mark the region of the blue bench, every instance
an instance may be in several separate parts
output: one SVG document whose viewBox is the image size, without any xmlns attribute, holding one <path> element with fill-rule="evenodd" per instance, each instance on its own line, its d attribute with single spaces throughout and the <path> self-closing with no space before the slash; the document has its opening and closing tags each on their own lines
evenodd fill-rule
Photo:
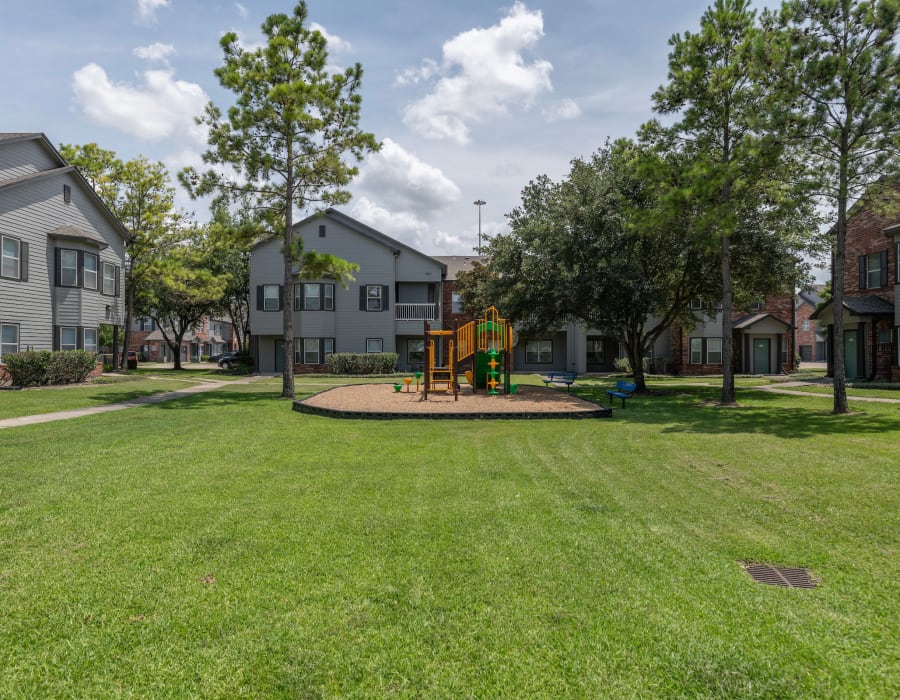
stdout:
<svg viewBox="0 0 900 700">
<path fill-rule="evenodd" d="M 610 398 L 620 398 L 622 401 L 622 407 L 624 410 L 625 404 L 625 400 L 632 397 L 636 389 L 636 384 L 632 382 L 621 381 L 617 381 L 615 390 L 611 389 L 606 391 Z"/>
<path fill-rule="evenodd" d="M 566 385 L 568 393 L 571 386 L 575 381 L 577 377 L 577 372 L 551 372 L 541 377 L 541 378 L 547 388 L 551 384 L 562 385 Z"/>
</svg>

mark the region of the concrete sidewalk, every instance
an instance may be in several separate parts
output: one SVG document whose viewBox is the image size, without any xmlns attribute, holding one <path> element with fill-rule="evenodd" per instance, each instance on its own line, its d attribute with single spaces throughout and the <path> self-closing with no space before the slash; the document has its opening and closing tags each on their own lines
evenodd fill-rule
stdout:
<svg viewBox="0 0 900 700">
<path fill-rule="evenodd" d="M 209 381 L 170 392 L 137 398 L 121 402 L 110 404 L 50 413 L 25 416 L 0 420 L 0 429 L 31 425 L 118 411 L 134 407 L 158 403 L 238 384 L 247 384 L 265 378 L 257 375 L 230 381 Z"/>
<path fill-rule="evenodd" d="M 809 397 L 809 396 L 833 399 L 833 393 L 823 394 L 811 392 L 793 390 L 789 387 L 814 386 L 832 386 L 830 381 L 789 381 L 776 384 L 763 385 L 748 387 L 757 390 L 780 394 Z M 900 399 L 873 397 L 863 397 L 848 395 L 847 397 L 848 401 L 858 401 L 878 403 L 896 404 L 900 404 Z"/>
</svg>

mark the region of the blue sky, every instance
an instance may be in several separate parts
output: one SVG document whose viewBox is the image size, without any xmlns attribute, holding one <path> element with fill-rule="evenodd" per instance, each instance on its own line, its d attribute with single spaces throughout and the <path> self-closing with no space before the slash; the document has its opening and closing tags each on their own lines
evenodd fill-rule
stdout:
<svg viewBox="0 0 900 700">
<path fill-rule="evenodd" d="M 651 116 L 651 93 L 666 80 L 668 40 L 673 33 L 696 29 L 709 0 L 527 0 L 520 2 L 409 0 L 308 0 L 309 18 L 329 39 L 330 62 L 340 68 L 359 61 L 364 68 L 362 126 L 383 142 L 382 152 L 367 159 L 353 188 L 354 198 L 342 211 L 430 254 L 470 254 L 477 243 L 477 199 L 483 199 L 482 229 L 485 234 L 506 230 L 505 215 L 519 203 L 522 187 L 539 174 L 562 178 L 572 158 L 591 155 L 607 138 L 630 136 Z M 212 71 L 221 64 L 220 35 L 235 30 L 246 47 L 260 40 L 259 24 L 271 13 L 293 11 L 291 0 L 78 0 L 27 0 L 5 4 L 0 23 L 0 131 L 43 131 L 54 144 L 95 142 L 126 159 L 140 155 L 166 163 L 172 175 L 184 165 L 197 164 L 205 145 L 204 134 L 192 121 L 209 99 L 226 108 L 232 97 L 220 89 Z M 179 204 L 204 219 L 204 207 L 179 194 Z"/>
</svg>

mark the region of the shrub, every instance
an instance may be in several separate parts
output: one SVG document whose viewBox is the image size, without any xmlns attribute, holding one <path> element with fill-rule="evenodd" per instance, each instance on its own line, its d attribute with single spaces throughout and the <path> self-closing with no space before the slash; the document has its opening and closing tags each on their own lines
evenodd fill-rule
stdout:
<svg viewBox="0 0 900 700">
<path fill-rule="evenodd" d="M 96 355 L 82 350 L 53 352 L 45 351 L 25 351 L 3 357 L 13 384 L 21 386 L 35 386 L 47 384 L 66 384 L 83 382 L 94 368 Z"/>
<path fill-rule="evenodd" d="M 326 361 L 329 373 L 347 375 L 389 374 L 394 372 L 399 358 L 398 353 L 335 353 L 330 355 Z"/>
<path fill-rule="evenodd" d="M 616 358 L 614 361 L 614 366 L 617 371 L 621 373 L 628 374 L 632 373 L 631 365 L 628 358 Z"/>
</svg>

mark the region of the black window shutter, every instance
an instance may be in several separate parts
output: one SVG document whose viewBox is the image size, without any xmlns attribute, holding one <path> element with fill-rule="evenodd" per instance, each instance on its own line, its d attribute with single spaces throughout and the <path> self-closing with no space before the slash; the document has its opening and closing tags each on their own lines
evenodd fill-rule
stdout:
<svg viewBox="0 0 900 700">
<path fill-rule="evenodd" d="M 83 287 L 84 257 L 84 251 L 77 251 L 77 259 L 76 286 L 80 288 Z"/>
<path fill-rule="evenodd" d="M 884 287 L 887 285 L 888 271 L 888 254 L 887 250 L 881 251 L 881 273 L 880 286 Z"/>
<path fill-rule="evenodd" d="M 366 285 L 360 285 L 360 300 L 359 311 L 367 311 L 367 294 Z"/>
<path fill-rule="evenodd" d="M 115 266 L 115 296 L 118 297 L 121 295 L 120 284 L 120 274 L 121 270 L 119 266 Z"/>
<path fill-rule="evenodd" d="M 866 256 L 859 256 L 858 260 L 859 270 L 859 289 L 862 290 L 867 288 L 867 283 Z"/>
<path fill-rule="evenodd" d="M 279 285 L 278 290 L 278 311 L 283 311 L 283 307 L 284 285 Z"/>
<path fill-rule="evenodd" d="M 20 279 L 23 281 L 28 281 L 28 267 L 29 263 L 28 254 L 28 243 L 22 242 L 20 249 Z"/>
<path fill-rule="evenodd" d="M 55 247 L 54 251 L 55 263 L 55 286 L 61 286 L 61 249 Z"/>
<path fill-rule="evenodd" d="M 322 364 L 325 362 L 325 338 L 319 338 L 319 363 Z"/>
<path fill-rule="evenodd" d="M 296 310 L 303 310 L 305 307 L 305 286 L 303 283 L 299 283 L 299 295 L 296 295 L 295 297 L 297 301 L 296 306 Z"/>
<path fill-rule="evenodd" d="M 382 285 L 382 311 L 387 311 L 389 308 L 389 286 L 385 285 Z"/>
<path fill-rule="evenodd" d="M 256 310 L 260 311 L 264 310 L 264 287 L 261 285 L 257 285 L 257 297 Z"/>
<path fill-rule="evenodd" d="M 83 335 L 84 327 L 78 326 L 76 330 L 77 335 L 76 338 L 76 349 L 80 350 L 84 350 L 83 341 Z"/>
<path fill-rule="evenodd" d="M 60 348 L 60 342 L 61 328 L 58 326 L 54 326 L 53 333 L 53 350 L 57 352 Z"/>
</svg>

